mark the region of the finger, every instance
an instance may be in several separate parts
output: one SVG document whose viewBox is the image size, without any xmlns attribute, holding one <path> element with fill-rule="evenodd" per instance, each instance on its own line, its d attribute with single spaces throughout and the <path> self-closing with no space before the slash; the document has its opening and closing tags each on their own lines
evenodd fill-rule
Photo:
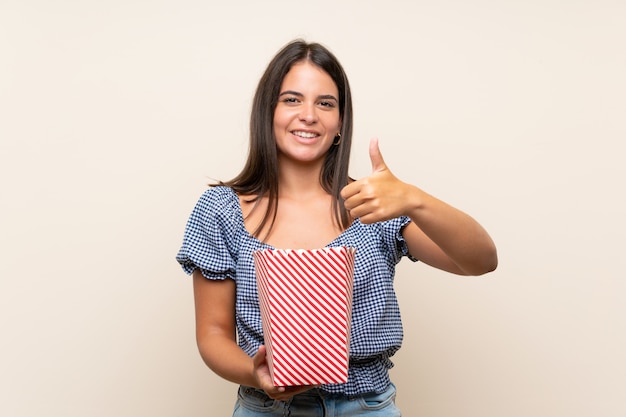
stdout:
<svg viewBox="0 0 626 417">
<path fill-rule="evenodd" d="M 261 345 L 256 353 L 253 358 L 253 361 L 255 368 L 260 366 L 261 365 L 266 362 L 266 349 L 264 345 Z"/>
<path fill-rule="evenodd" d="M 378 172 L 384 170 L 387 168 L 379 148 L 378 138 L 372 138 L 370 142 L 369 149 L 370 158 L 372 166 L 372 172 Z"/>
<path fill-rule="evenodd" d="M 372 224 L 377 222 L 380 221 L 379 217 L 374 213 L 367 213 L 367 214 L 360 216 L 359 219 L 362 224 Z"/>
<path fill-rule="evenodd" d="M 357 181 L 355 181 L 350 184 L 346 185 L 341 191 L 340 194 L 343 199 L 346 200 L 350 199 L 354 195 L 358 194 L 360 186 Z"/>
</svg>

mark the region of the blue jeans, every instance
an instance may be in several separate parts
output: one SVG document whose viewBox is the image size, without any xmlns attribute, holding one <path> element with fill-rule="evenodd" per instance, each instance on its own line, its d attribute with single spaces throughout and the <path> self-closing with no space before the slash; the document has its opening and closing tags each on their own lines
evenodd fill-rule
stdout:
<svg viewBox="0 0 626 417">
<path fill-rule="evenodd" d="M 358 416 L 381 417 L 400 417 L 401 413 L 395 404 L 396 388 L 392 383 L 385 392 L 378 394 L 374 393 L 357 396 L 347 396 L 340 394 L 331 394 L 318 389 L 313 389 L 295 396 L 290 401 L 279 401 L 271 399 L 261 390 L 243 386 L 239 388 L 237 401 L 234 410 L 233 417 L 349 417 Z"/>
</svg>

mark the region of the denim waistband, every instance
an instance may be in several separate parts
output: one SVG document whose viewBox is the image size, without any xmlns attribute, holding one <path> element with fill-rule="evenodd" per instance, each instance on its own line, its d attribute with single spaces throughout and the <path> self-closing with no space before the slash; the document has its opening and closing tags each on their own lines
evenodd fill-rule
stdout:
<svg viewBox="0 0 626 417">
<path fill-rule="evenodd" d="M 364 397 L 377 393 L 365 393 L 353 395 L 349 395 L 342 393 L 328 392 L 321 388 L 310 388 L 312 389 L 297 394 L 298 397 L 313 397 L 326 398 L 339 399 L 352 400 L 356 398 Z M 269 397 L 263 390 L 252 387 L 241 385 L 240 390 L 245 394 L 263 400 L 267 400 Z"/>
<path fill-rule="evenodd" d="M 317 417 L 341 415 L 350 416 L 359 416 L 364 414 L 381 417 L 400 417 L 401 413 L 395 404 L 395 386 L 391 383 L 384 392 L 349 396 L 344 394 L 330 393 L 319 388 L 315 388 L 299 394 L 285 401 L 272 400 L 263 390 L 245 386 L 240 386 L 236 405 L 233 416 L 238 417 L 258 417 L 262 416 L 273 417 L 297 416 L 306 417 Z"/>
</svg>

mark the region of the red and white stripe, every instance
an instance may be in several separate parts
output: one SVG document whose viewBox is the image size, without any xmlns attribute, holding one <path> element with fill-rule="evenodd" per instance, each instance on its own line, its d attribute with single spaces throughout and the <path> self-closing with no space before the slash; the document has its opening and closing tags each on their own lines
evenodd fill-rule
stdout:
<svg viewBox="0 0 626 417">
<path fill-rule="evenodd" d="M 275 386 L 328 384 L 333 383 L 345 383 L 347 378 L 355 248 L 337 247 L 309 250 L 265 250 L 254 252 L 254 257 L 264 331 L 270 369 Z"/>
</svg>

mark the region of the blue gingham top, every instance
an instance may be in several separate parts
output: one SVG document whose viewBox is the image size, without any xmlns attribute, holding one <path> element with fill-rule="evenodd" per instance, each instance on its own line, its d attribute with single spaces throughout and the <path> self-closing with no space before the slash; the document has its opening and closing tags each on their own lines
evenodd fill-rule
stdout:
<svg viewBox="0 0 626 417">
<path fill-rule="evenodd" d="M 407 246 L 401 234 L 402 228 L 411 221 L 407 216 L 368 225 L 355 220 L 349 228 L 326 246 L 347 246 L 356 248 L 355 263 L 349 375 L 347 383 L 321 386 L 328 392 L 355 395 L 373 392 L 382 392 L 391 384 L 388 371 L 393 365 L 390 358 L 401 346 L 403 332 L 399 308 L 393 285 L 396 264 L 405 256 L 410 257 Z M 238 196 L 231 188 L 219 186 L 210 188 L 203 193 L 192 212 L 187 223 L 181 248 L 176 258 L 186 273 L 191 274 L 197 267 L 207 279 L 232 279 L 236 281 L 236 320 L 239 346 L 252 357 L 263 342 L 263 334 L 252 252 L 271 247 L 252 236 L 245 227 Z"/>
</svg>

